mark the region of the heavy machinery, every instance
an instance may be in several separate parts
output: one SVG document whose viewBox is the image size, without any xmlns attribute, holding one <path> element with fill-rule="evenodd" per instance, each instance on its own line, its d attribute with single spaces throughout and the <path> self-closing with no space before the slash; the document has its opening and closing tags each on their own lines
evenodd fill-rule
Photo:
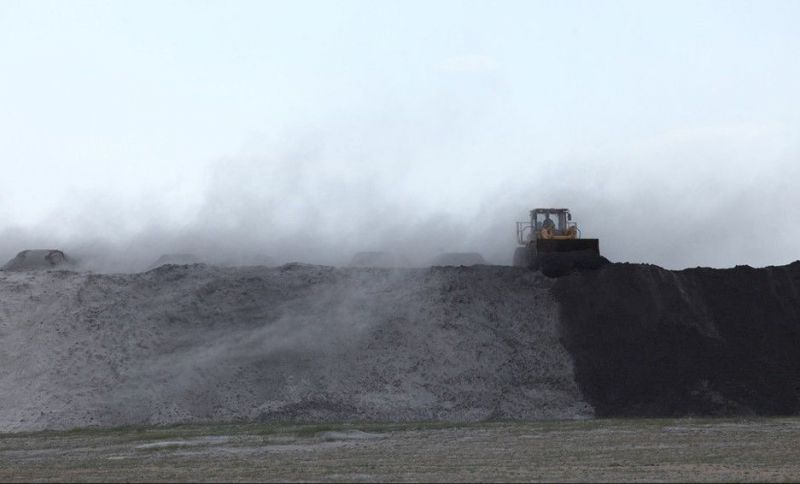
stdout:
<svg viewBox="0 0 800 484">
<path fill-rule="evenodd" d="M 550 254 L 572 253 L 573 259 L 580 257 L 584 259 L 599 259 L 599 239 L 583 239 L 577 224 L 573 222 L 569 209 L 563 208 L 537 208 L 530 211 L 530 221 L 517 222 L 517 240 L 520 246 L 516 249 L 513 259 L 513 265 L 520 267 L 540 268 L 545 259 L 564 259 L 567 255 L 561 256 Z"/>
</svg>

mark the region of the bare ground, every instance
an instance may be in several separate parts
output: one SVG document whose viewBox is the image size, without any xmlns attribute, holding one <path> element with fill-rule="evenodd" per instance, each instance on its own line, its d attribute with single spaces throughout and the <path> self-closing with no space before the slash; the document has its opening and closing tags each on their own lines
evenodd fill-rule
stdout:
<svg viewBox="0 0 800 484">
<path fill-rule="evenodd" d="M 148 427 L 0 435 L 0 481 L 437 481 L 798 481 L 800 466 L 796 456 L 800 433 L 800 418 L 757 419 L 642 419 L 460 424 L 431 423 L 401 424 L 268 425 L 200 425 L 169 427 Z"/>
</svg>

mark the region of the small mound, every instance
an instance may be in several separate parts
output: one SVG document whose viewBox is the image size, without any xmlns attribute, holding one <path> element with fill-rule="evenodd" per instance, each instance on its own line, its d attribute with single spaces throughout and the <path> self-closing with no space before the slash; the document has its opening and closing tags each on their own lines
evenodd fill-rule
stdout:
<svg viewBox="0 0 800 484">
<path fill-rule="evenodd" d="M 176 254 L 166 254 L 161 256 L 152 264 L 148 268 L 148 270 L 154 269 L 164 265 L 183 265 L 198 264 L 204 262 L 199 258 L 193 254 L 183 253 Z"/>
<path fill-rule="evenodd" d="M 353 257 L 350 264 L 351 267 L 377 267 L 388 268 L 409 267 L 410 263 L 406 258 L 398 254 L 394 253 L 378 251 L 357 252 Z"/>
<path fill-rule="evenodd" d="M 437 256 L 430 265 L 434 266 L 462 266 L 485 265 L 486 261 L 481 254 L 474 252 L 467 252 L 463 253 L 444 253 Z"/>
<path fill-rule="evenodd" d="M 64 269 L 69 266 L 71 261 L 61 250 L 49 249 L 39 249 L 35 250 L 25 250 L 19 253 L 0 269 L 4 271 L 24 271 L 41 270 Z"/>
</svg>

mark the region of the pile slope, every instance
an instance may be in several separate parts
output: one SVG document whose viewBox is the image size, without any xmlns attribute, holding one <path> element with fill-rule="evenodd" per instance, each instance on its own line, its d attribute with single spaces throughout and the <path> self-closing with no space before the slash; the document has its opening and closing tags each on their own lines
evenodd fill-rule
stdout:
<svg viewBox="0 0 800 484">
<path fill-rule="evenodd" d="M 202 265 L 165 266 L 140 274 L 108 275 L 55 272 L 0 273 L 0 424 L 2 431 L 214 421 L 378 421 L 576 418 L 592 416 L 592 409 L 580 397 L 570 357 L 558 341 L 556 304 L 550 293 L 551 281 L 537 273 L 515 268 L 487 267 L 388 270 L 326 267 L 292 264 L 279 267 L 220 268 Z"/>
<path fill-rule="evenodd" d="M 800 261 L 786 266 L 755 269 L 744 265 L 730 269 L 701 268 L 670 272 L 653 265 L 611 264 L 598 271 L 584 271 L 559 279 L 553 290 L 560 304 L 560 320 L 564 344 L 574 359 L 578 381 L 583 393 L 600 416 L 746 415 L 790 415 L 800 413 Z"/>
</svg>

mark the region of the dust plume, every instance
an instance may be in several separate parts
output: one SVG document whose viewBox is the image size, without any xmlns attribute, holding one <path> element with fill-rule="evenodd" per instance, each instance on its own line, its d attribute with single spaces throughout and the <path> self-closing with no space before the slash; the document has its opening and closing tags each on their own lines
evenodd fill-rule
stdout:
<svg viewBox="0 0 800 484">
<path fill-rule="evenodd" d="M 779 126 L 737 126 L 669 133 L 634 143 L 604 146 L 551 157 L 537 156 L 537 146 L 522 146 L 523 132 L 506 133 L 498 146 L 492 130 L 480 136 L 481 124 L 445 130 L 447 118 L 441 118 L 441 126 L 431 123 L 416 126 L 413 119 L 355 124 L 323 130 L 258 137 L 238 153 L 198 168 L 199 173 L 174 182 L 174 192 L 198 194 L 179 200 L 170 189 L 126 199 L 100 193 L 91 198 L 77 194 L 44 219 L 26 225 L 0 224 L 0 257 L 7 260 L 24 248 L 61 248 L 82 261 L 86 269 L 104 272 L 144 271 L 162 254 L 191 254 L 208 264 L 279 264 L 291 261 L 342 266 L 359 251 L 384 251 L 397 254 L 414 266 L 424 266 L 445 252 L 478 252 L 491 264 L 509 264 L 515 244 L 514 221 L 526 219 L 528 210 L 541 205 L 570 207 L 585 237 L 599 237 L 603 254 L 615 261 L 649 262 L 668 267 L 783 264 L 799 258 L 794 245 L 800 229 L 790 221 L 800 216 L 800 204 L 791 182 L 800 176 L 793 137 Z"/>
</svg>

